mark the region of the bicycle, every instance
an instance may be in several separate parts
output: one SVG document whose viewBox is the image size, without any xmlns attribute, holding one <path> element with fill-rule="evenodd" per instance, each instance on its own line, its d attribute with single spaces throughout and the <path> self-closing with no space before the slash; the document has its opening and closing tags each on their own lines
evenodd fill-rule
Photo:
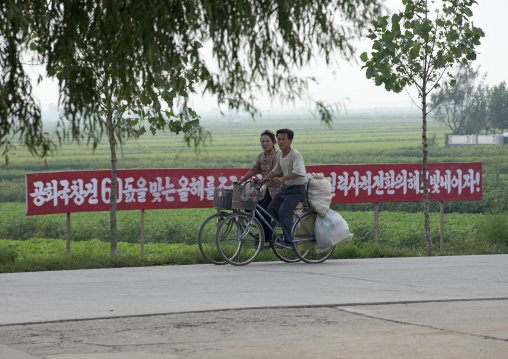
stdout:
<svg viewBox="0 0 508 359">
<path fill-rule="evenodd" d="M 263 208 L 258 204 L 259 192 L 263 182 L 272 180 L 264 180 L 259 187 L 253 186 L 257 192 L 257 197 L 253 197 L 251 202 L 245 201 L 244 206 L 252 212 L 239 211 L 228 215 L 219 225 L 216 238 L 216 245 L 219 252 L 225 261 L 234 265 L 246 265 L 253 261 L 259 254 L 265 243 L 265 234 L 258 218 L 260 218 L 272 232 L 272 238 L 269 242 L 271 248 L 276 256 L 284 262 L 297 262 L 301 260 L 307 263 L 321 263 L 331 256 L 335 248 L 335 245 L 322 252 L 316 252 L 314 228 L 316 213 L 311 211 L 306 211 L 301 214 L 294 212 L 295 220 L 291 230 L 292 242 L 292 249 L 281 247 L 276 244 L 283 240 L 282 227 L 280 223 Z M 269 217 L 275 224 L 274 227 L 266 220 L 263 214 Z M 245 185 L 253 181 L 247 181 Z"/>
<path fill-rule="evenodd" d="M 214 192 L 214 202 L 213 206 L 217 211 L 217 213 L 212 215 L 205 220 L 201 226 L 198 235 L 198 246 L 201 253 L 206 260 L 212 264 L 221 265 L 229 263 L 223 259 L 216 246 L 216 237 L 218 228 L 220 224 L 231 212 L 226 212 L 233 209 L 231 207 L 233 189 L 216 188 Z M 233 210 L 234 213 L 237 210 Z"/>
<path fill-rule="evenodd" d="M 198 246 L 201 253 L 206 260 L 210 263 L 218 265 L 222 265 L 228 263 L 219 252 L 216 245 L 216 237 L 219 225 L 230 213 L 226 210 L 231 210 L 236 213 L 238 210 L 232 208 L 232 197 L 233 189 L 222 189 L 216 188 L 214 194 L 214 203 L 213 207 L 217 209 L 217 213 L 212 215 L 205 220 L 201 226 L 198 235 Z M 286 262 L 297 261 L 301 260 L 296 256 L 292 250 L 288 251 L 283 248 L 272 248 L 273 251 L 278 258 Z M 282 237 L 282 228 L 278 225 L 274 230 L 278 231 Z M 285 255 L 284 252 L 290 252 Z"/>
<path fill-rule="evenodd" d="M 218 251 L 216 245 L 216 237 L 218 228 L 220 224 L 230 213 L 219 210 L 218 209 L 217 213 L 212 215 L 205 220 L 200 228 L 198 236 L 198 243 L 199 249 L 204 258 L 209 262 L 213 264 L 219 265 L 223 265 L 229 263 L 224 260 Z"/>
</svg>

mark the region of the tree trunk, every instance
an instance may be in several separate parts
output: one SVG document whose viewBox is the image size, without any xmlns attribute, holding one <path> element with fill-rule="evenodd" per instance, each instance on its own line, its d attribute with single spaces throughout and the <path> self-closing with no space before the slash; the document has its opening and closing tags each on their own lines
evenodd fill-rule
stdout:
<svg viewBox="0 0 508 359">
<path fill-rule="evenodd" d="M 430 228 L 429 207 L 428 185 L 427 176 L 428 145 L 427 136 L 427 112 L 426 93 L 426 89 L 424 84 L 422 94 L 422 118 L 423 122 L 422 129 L 422 140 L 423 150 L 422 171 L 423 191 L 424 195 L 424 217 L 425 239 L 427 252 L 429 256 L 433 256 L 434 254 L 432 241 Z"/>
<path fill-rule="evenodd" d="M 109 140 L 111 156 L 111 167 L 112 171 L 111 176 L 110 209 L 110 243 L 111 247 L 110 252 L 111 256 L 117 256 L 118 253 L 117 248 L 117 231 L 116 210 L 117 204 L 116 200 L 117 188 L 117 169 L 116 146 L 114 136 L 113 111 L 111 107 L 111 103 L 112 102 L 108 101 L 107 106 L 107 123 Z"/>
</svg>

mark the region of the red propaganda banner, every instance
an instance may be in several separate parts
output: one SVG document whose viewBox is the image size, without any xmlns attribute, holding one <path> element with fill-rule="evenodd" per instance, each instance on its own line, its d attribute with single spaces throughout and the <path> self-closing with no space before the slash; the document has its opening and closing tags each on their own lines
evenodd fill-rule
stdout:
<svg viewBox="0 0 508 359">
<path fill-rule="evenodd" d="M 372 165 L 329 165 L 319 166 L 317 171 L 310 166 L 306 167 L 308 172 L 311 167 L 312 172 L 320 172 L 324 174 L 332 184 L 332 203 L 372 203 L 395 202 L 423 202 L 422 164 L 374 164 Z M 482 163 L 477 161 L 472 163 L 430 163 L 427 167 L 427 175 L 430 201 L 455 201 L 482 200 Z"/>
<path fill-rule="evenodd" d="M 214 188 L 229 188 L 246 173 L 248 169 L 137 169 L 133 170 L 118 170 L 117 210 L 126 210 L 189 208 L 213 208 Z M 414 202 L 423 201 L 422 180 L 422 164 L 370 164 L 368 165 L 319 165 L 306 167 L 308 173 L 322 173 L 332 184 L 332 203 L 371 203 L 394 202 Z M 108 211 L 111 191 L 111 171 L 107 170 L 93 171 L 51 172 L 26 174 L 27 215 L 31 215 L 99 211 Z M 428 164 L 429 200 L 434 201 L 482 200 L 482 165 L 480 161 L 471 163 L 450 163 Z"/>
</svg>

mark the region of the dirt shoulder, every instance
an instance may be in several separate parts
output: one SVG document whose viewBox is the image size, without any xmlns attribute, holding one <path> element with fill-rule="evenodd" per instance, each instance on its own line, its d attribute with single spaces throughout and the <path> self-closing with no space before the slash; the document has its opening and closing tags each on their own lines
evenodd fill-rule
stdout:
<svg viewBox="0 0 508 359">
<path fill-rule="evenodd" d="M 86 359 L 193 358 L 362 358 L 477 358 L 504 359 L 508 350 L 508 299 L 491 300 L 437 302 L 377 305 L 337 306 L 310 308 L 270 308 L 187 313 L 76 321 L 66 321 L 38 324 L 0 326 L 0 357 L 14 359 L 44 358 L 49 359 Z"/>
</svg>

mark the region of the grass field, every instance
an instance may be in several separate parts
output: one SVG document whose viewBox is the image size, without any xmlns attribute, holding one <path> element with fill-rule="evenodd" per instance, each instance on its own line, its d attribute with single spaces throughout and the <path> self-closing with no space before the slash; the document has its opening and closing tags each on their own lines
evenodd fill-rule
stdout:
<svg viewBox="0 0 508 359">
<path fill-rule="evenodd" d="M 147 134 L 118 148 L 119 168 L 249 168 L 260 151 L 259 134 L 266 129 L 291 128 L 296 132 L 293 147 L 301 152 L 307 165 L 330 164 L 421 163 L 421 120 L 417 115 L 400 113 L 395 115 L 370 115 L 352 114 L 337 118 L 330 129 L 306 113 L 295 116 L 267 116 L 253 121 L 249 119 L 234 122 L 228 118 L 204 119 L 201 124 L 211 133 L 212 142 L 198 154 L 193 149 L 183 145 L 182 136 L 160 133 L 154 136 Z M 9 165 L 0 168 L 0 247 L 11 248 L 22 263 L 8 265 L 7 271 L 55 269 L 69 269 L 83 267 L 98 248 L 106 252 L 109 229 L 109 214 L 105 212 L 72 214 L 73 258 L 62 256 L 65 234 L 65 215 L 25 217 L 24 212 L 24 174 L 34 172 L 110 169 L 109 146 L 103 141 L 95 151 L 85 145 L 65 144 L 45 162 L 34 158 L 21 146 L 11 154 Z M 502 212 L 508 210 L 508 195 L 505 190 L 508 183 L 508 146 L 478 146 L 466 148 L 446 148 L 443 142 L 448 131 L 441 125 L 431 121 L 428 130 L 430 141 L 429 162 L 460 162 L 483 161 L 484 200 L 480 201 L 447 203 L 445 207 L 445 254 L 507 253 L 505 240 L 508 236 L 507 217 Z M 146 211 L 145 237 L 149 259 L 139 260 L 139 239 L 140 228 L 139 211 L 126 211 L 118 213 L 119 248 L 129 257 L 111 262 L 107 256 L 90 262 L 90 266 L 111 266 L 201 263 L 202 259 L 195 243 L 200 224 L 214 210 L 210 209 L 172 210 Z M 395 256 L 426 255 L 423 234 L 423 217 L 420 203 L 398 204 L 380 205 L 380 246 L 373 246 L 373 213 L 371 204 L 335 206 L 349 223 L 351 232 L 355 233 L 355 241 L 341 246 L 334 258 L 352 258 L 366 256 Z M 435 249 L 439 250 L 439 220 L 437 207 L 433 204 L 431 222 Z M 268 253 L 262 255 L 261 260 L 275 260 Z M 491 237 L 497 239 L 486 244 L 485 239 Z M 494 213 L 490 218 L 483 213 Z M 61 254 L 55 257 L 54 250 Z"/>
<path fill-rule="evenodd" d="M 416 113 L 400 113 L 393 115 L 368 115 L 358 113 L 342 116 L 335 120 L 331 128 L 324 125 L 310 115 L 304 113 L 299 115 L 273 115 L 254 120 L 247 118 L 237 121 L 227 118 L 203 119 L 202 124 L 211 134 L 213 141 L 198 153 L 183 144 L 182 136 L 160 133 L 154 136 L 148 133 L 123 145 L 117 152 L 119 169 L 142 168 L 247 168 L 251 166 L 256 156 L 260 152 L 259 134 L 267 128 L 273 131 L 287 126 L 295 131 L 293 146 L 301 152 L 307 165 L 332 164 L 407 163 L 420 163 L 422 158 L 421 139 L 421 120 Z M 36 172 L 110 169 L 109 145 L 104 140 L 95 151 L 84 144 L 66 143 L 53 155 L 44 161 L 33 158 L 27 150 L 20 147 L 10 155 L 10 164 L 0 168 L 0 201 L 24 201 L 24 174 Z M 498 193 L 508 179 L 508 146 L 479 146 L 464 148 L 445 148 L 444 143 L 446 128 L 430 120 L 428 131 L 430 141 L 429 162 L 459 162 L 482 161 L 483 167 L 485 195 L 487 206 L 476 203 L 476 212 L 484 212 L 495 198 L 500 198 Z M 467 206 L 463 205 L 461 210 L 455 206 L 452 211 L 465 211 Z M 508 202 L 500 207 L 508 209 Z"/>
<path fill-rule="evenodd" d="M 254 120 L 246 119 L 235 123 L 227 119 L 204 119 L 201 124 L 211 133 L 212 141 L 198 154 L 191 148 L 184 146 L 181 135 L 159 133 L 154 136 L 148 133 L 123 145 L 123 152 L 118 148 L 119 168 L 187 168 L 210 167 L 247 167 L 251 165 L 256 154 L 260 152 L 259 135 L 265 128 L 275 132 L 278 128 L 288 127 L 296 131 L 293 146 L 301 152 L 307 165 L 329 164 L 400 163 L 417 163 L 421 161 L 421 119 L 416 114 L 401 114 L 392 116 L 367 117 L 360 115 L 351 115 L 337 118 L 330 129 L 309 115 L 297 117 L 285 116 L 273 116 Z M 35 159 L 24 149 L 20 147 L 10 155 L 10 163 L 0 171 L 0 180 L 20 178 L 26 173 L 54 170 L 110 169 L 109 146 L 104 140 L 95 151 L 85 144 L 64 144 L 56 154 L 44 161 Z M 428 161 L 440 162 L 451 161 L 478 161 L 497 162 L 501 173 L 508 174 L 508 165 L 504 157 L 508 152 L 507 146 L 478 146 L 474 148 L 444 148 L 445 133 L 450 132 L 440 124 L 430 121 L 427 135 L 431 140 L 431 148 Z"/>
<path fill-rule="evenodd" d="M 416 117 L 402 116 L 394 119 L 354 117 L 338 118 L 330 129 L 310 116 L 300 118 L 280 117 L 263 118 L 255 120 L 245 119 L 240 122 L 233 123 L 226 119 L 203 120 L 202 124 L 211 133 L 212 142 L 197 156 L 193 148 L 185 147 L 182 142 L 182 136 L 160 133 L 154 136 L 145 133 L 140 139 L 130 141 L 123 146 L 123 161 L 118 150 L 119 168 L 165 168 L 202 167 L 205 163 L 207 167 L 243 167 L 250 166 L 255 155 L 260 151 L 259 135 L 265 128 L 275 132 L 278 128 L 288 127 L 296 131 L 293 146 L 301 152 L 308 164 L 343 163 L 340 153 L 377 150 L 392 150 L 410 147 L 419 148 L 421 141 L 420 120 Z M 60 148 L 56 154 L 47 160 L 47 170 L 88 169 L 109 169 L 109 146 L 104 140 L 95 151 L 85 145 L 67 144 Z M 46 171 L 46 163 L 33 158 L 27 151 L 20 148 L 10 156 L 10 164 L 2 169 L 1 179 L 23 174 L 28 170 L 35 171 Z M 443 147 L 445 129 L 437 124 L 432 124 L 429 129 L 429 135 L 435 134 Z M 417 160 L 421 157 L 417 151 L 411 160 Z M 405 155 L 395 156 L 391 161 L 397 161 Z"/>
<path fill-rule="evenodd" d="M 118 257 L 109 257 L 108 228 L 107 213 L 74 213 L 71 220 L 71 254 L 66 254 L 65 227 L 65 215 L 50 215 L 24 218 L 22 203 L 0 203 L 0 273 L 8 272 L 48 270 L 62 270 L 153 265 L 188 264 L 206 263 L 196 244 L 198 229 L 205 218 L 214 212 L 210 209 L 162 210 L 147 211 L 145 217 L 145 238 L 144 257 L 140 258 L 140 211 L 123 211 L 118 213 Z M 343 211 L 342 215 L 349 225 L 350 231 L 355 234 L 354 241 L 339 245 L 331 258 L 357 258 L 426 256 L 422 213 L 380 212 L 380 223 L 379 244 L 374 243 L 373 212 L 351 212 Z M 508 253 L 508 217 L 504 215 L 487 216 L 479 214 L 447 214 L 445 218 L 444 253 L 439 252 L 439 216 L 434 212 L 431 216 L 431 228 L 436 254 L 449 255 L 491 254 Z M 263 251 L 257 261 L 273 261 L 277 259 L 271 251 Z"/>
</svg>

